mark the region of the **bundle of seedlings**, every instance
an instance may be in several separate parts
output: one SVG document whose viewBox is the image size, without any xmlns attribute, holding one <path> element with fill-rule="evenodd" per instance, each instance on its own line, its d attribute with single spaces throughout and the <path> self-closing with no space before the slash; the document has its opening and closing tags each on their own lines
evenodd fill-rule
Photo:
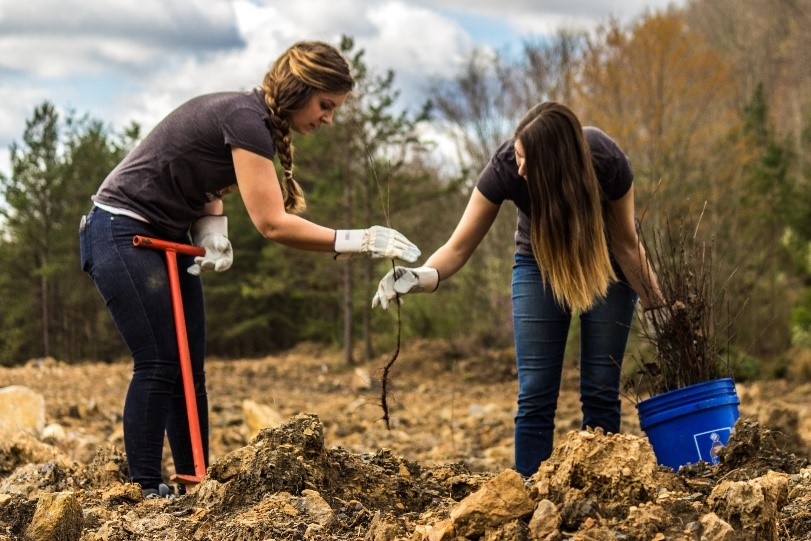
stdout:
<svg viewBox="0 0 811 541">
<path fill-rule="evenodd" d="M 641 235 L 641 241 L 656 272 L 661 292 L 666 300 L 666 304 L 646 314 L 641 325 L 643 338 L 651 345 L 649 352 L 639 355 L 637 372 L 626 381 L 626 391 L 633 391 L 637 397 L 657 395 L 675 389 L 732 375 L 729 342 L 731 338 L 731 324 L 724 293 L 728 279 L 722 285 L 713 264 L 713 245 L 698 238 L 700 216 L 693 227 L 684 222 L 675 225 L 667 218 L 663 228 L 655 228 L 651 240 Z"/>
</svg>

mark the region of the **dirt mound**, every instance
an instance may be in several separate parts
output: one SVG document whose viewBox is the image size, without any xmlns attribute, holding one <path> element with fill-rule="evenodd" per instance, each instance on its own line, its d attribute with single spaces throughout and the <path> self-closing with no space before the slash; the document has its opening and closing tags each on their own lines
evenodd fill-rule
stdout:
<svg viewBox="0 0 811 541">
<path fill-rule="evenodd" d="M 212 462 L 201 485 L 174 500 L 143 500 L 139 487 L 128 483 L 121 431 L 121 408 L 131 368 L 127 363 L 68 365 L 51 360 L 0 370 L 0 387 L 23 383 L 45 398 L 47 427 L 39 434 L 17 433 L 0 436 L 0 541 L 57 539 L 66 541 L 239 540 L 269 539 L 401 541 L 638 540 L 811 540 L 811 469 L 807 468 L 808 447 L 804 436 L 811 428 L 807 407 L 811 386 L 778 381 L 738 386 L 742 416 L 717 466 L 691 465 L 676 473 L 658 466 L 646 438 L 641 434 L 633 403 L 623 403 L 622 435 L 580 431 L 579 376 L 574 363 L 567 363 L 558 408 L 554 453 L 529 480 L 512 471 L 512 432 L 517 392 L 511 351 L 478 349 L 462 344 L 415 340 L 404 347 L 389 380 L 390 431 L 381 420 L 379 376 L 388 354 L 363 365 L 344 366 L 339 352 L 321 348 L 300 348 L 282 357 L 208 362 L 207 368 L 210 396 Z M 258 406 L 253 412 L 286 421 L 258 431 L 248 430 L 243 406 L 247 400 Z M 164 473 L 168 479 L 174 468 L 167 448 Z"/>
<path fill-rule="evenodd" d="M 646 438 L 589 431 L 570 431 L 532 479 L 525 479 L 511 470 L 495 473 L 473 473 L 459 463 L 428 467 L 382 450 L 368 455 L 325 446 L 324 428 L 316 415 L 298 415 L 279 428 L 262 430 L 253 440 L 212 463 L 203 482 L 187 494 L 172 500 L 142 500 L 139 488 L 124 481 L 122 456 L 111 447 L 100 449 L 94 462 L 84 465 L 70 462 L 55 449 L 42 454 L 47 445 L 24 437 L 0 448 L 1 463 L 11 464 L 17 456 L 50 458 L 47 462 L 22 464 L 3 478 L 0 499 L 0 532 L 14 539 L 80 539 L 84 541 L 183 540 L 240 541 L 274 539 L 343 540 L 374 540 L 549 539 L 697 540 L 702 539 L 807 539 L 809 522 L 806 509 L 811 491 L 811 470 L 803 469 L 806 462 L 768 446 L 769 436 L 753 421 L 739 422 L 717 468 L 701 464 L 677 472 L 658 466 Z M 54 537 L 36 532 L 54 532 L 56 523 L 70 537 Z"/>
</svg>

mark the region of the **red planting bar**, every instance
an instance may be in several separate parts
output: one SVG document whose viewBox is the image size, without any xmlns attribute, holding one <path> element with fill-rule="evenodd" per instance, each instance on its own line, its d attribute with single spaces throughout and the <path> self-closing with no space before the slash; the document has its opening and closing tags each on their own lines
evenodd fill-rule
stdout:
<svg viewBox="0 0 811 541">
<path fill-rule="evenodd" d="M 133 236 L 133 244 L 138 247 L 149 248 L 165 251 L 171 294 L 185 399 L 186 403 L 195 472 L 195 476 L 175 474 L 172 478 L 184 484 L 199 484 L 205 475 L 205 463 L 191 363 L 177 264 L 177 253 L 193 256 L 205 256 L 205 249 L 197 246 L 166 241 L 144 236 Z"/>
</svg>

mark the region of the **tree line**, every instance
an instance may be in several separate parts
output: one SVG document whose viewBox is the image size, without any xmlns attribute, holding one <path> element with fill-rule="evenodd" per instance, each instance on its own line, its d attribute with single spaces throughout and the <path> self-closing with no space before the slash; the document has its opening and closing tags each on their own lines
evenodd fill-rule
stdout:
<svg viewBox="0 0 811 541">
<path fill-rule="evenodd" d="M 432 81 L 423 107 L 404 111 L 399 106 L 395 72 L 373 73 L 350 37 L 340 43 L 359 83 L 329 129 L 296 141 L 297 176 L 308 197 L 308 217 L 337 229 L 388 223 L 416 241 L 426 257 L 449 237 L 480 171 L 497 145 L 509 136 L 526 109 L 542 100 L 557 100 L 573 108 L 584 123 L 602 128 L 620 143 L 633 163 L 638 216 L 644 235 L 674 220 L 702 217 L 697 234 L 709 240 L 720 276 L 731 277 L 723 284 L 730 312 L 738 315 L 729 346 L 744 355 L 770 361 L 785 358 L 795 348 L 809 348 L 811 323 L 811 80 L 803 54 L 811 43 L 811 0 L 746 1 L 747 10 L 736 0 L 695 0 L 685 8 L 645 14 L 627 27 L 611 20 L 592 33 L 560 30 L 553 36 L 500 51 L 475 50 L 454 80 Z M 399 324 L 404 340 L 414 337 L 477 338 L 484 344 L 511 344 L 510 273 L 515 213 L 506 206 L 470 263 L 432 295 L 410 295 L 399 313 L 370 311 L 370 300 L 379 279 L 392 262 L 336 262 L 327 255 L 297 251 L 263 240 L 253 227 L 237 195 L 224 198 L 236 259 L 227 273 L 204 275 L 209 355 L 227 357 L 261 356 L 307 341 L 343 346 L 348 363 L 393 350 Z M 141 128 L 134 124 L 117 133 L 101 121 L 70 112 L 62 114 L 47 100 L 33 110 L 20 141 L 11 145 L 11 174 L 0 178 L 4 232 L 0 238 L 0 299 L 0 363 L 8 365 L 47 355 L 67 361 L 119 359 L 127 353 L 91 280 L 78 267 L 78 224 L 101 180 L 140 139 Z M 438 161 L 426 125 L 453 141 L 459 155 L 452 166 Z"/>
</svg>

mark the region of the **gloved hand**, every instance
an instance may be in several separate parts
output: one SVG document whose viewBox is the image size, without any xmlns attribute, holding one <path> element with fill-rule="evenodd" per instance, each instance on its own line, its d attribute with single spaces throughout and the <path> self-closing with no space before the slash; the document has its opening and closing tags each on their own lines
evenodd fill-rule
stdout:
<svg viewBox="0 0 811 541">
<path fill-rule="evenodd" d="M 388 308 L 389 302 L 396 298 L 401 302 L 398 295 L 416 292 L 432 292 L 437 289 L 439 280 L 438 270 L 430 267 L 408 268 L 398 266 L 388 272 L 380 282 L 378 289 L 372 300 L 372 308 L 376 308 L 379 304 L 384 310 Z"/>
<path fill-rule="evenodd" d="M 380 226 L 373 226 L 368 229 L 337 230 L 334 248 L 336 252 L 336 259 L 350 259 L 364 255 L 373 258 L 401 259 L 408 262 L 414 262 L 421 254 L 420 250 L 403 235 L 396 230 Z"/>
<path fill-rule="evenodd" d="M 194 222 L 191 228 L 192 241 L 197 246 L 203 247 L 206 251 L 205 256 L 195 257 L 195 263 L 187 269 L 188 273 L 197 276 L 202 271 L 213 270 L 217 272 L 225 271 L 231 267 L 233 260 L 233 249 L 227 235 L 227 217 L 220 215 L 209 215 L 200 218 Z"/>
</svg>

